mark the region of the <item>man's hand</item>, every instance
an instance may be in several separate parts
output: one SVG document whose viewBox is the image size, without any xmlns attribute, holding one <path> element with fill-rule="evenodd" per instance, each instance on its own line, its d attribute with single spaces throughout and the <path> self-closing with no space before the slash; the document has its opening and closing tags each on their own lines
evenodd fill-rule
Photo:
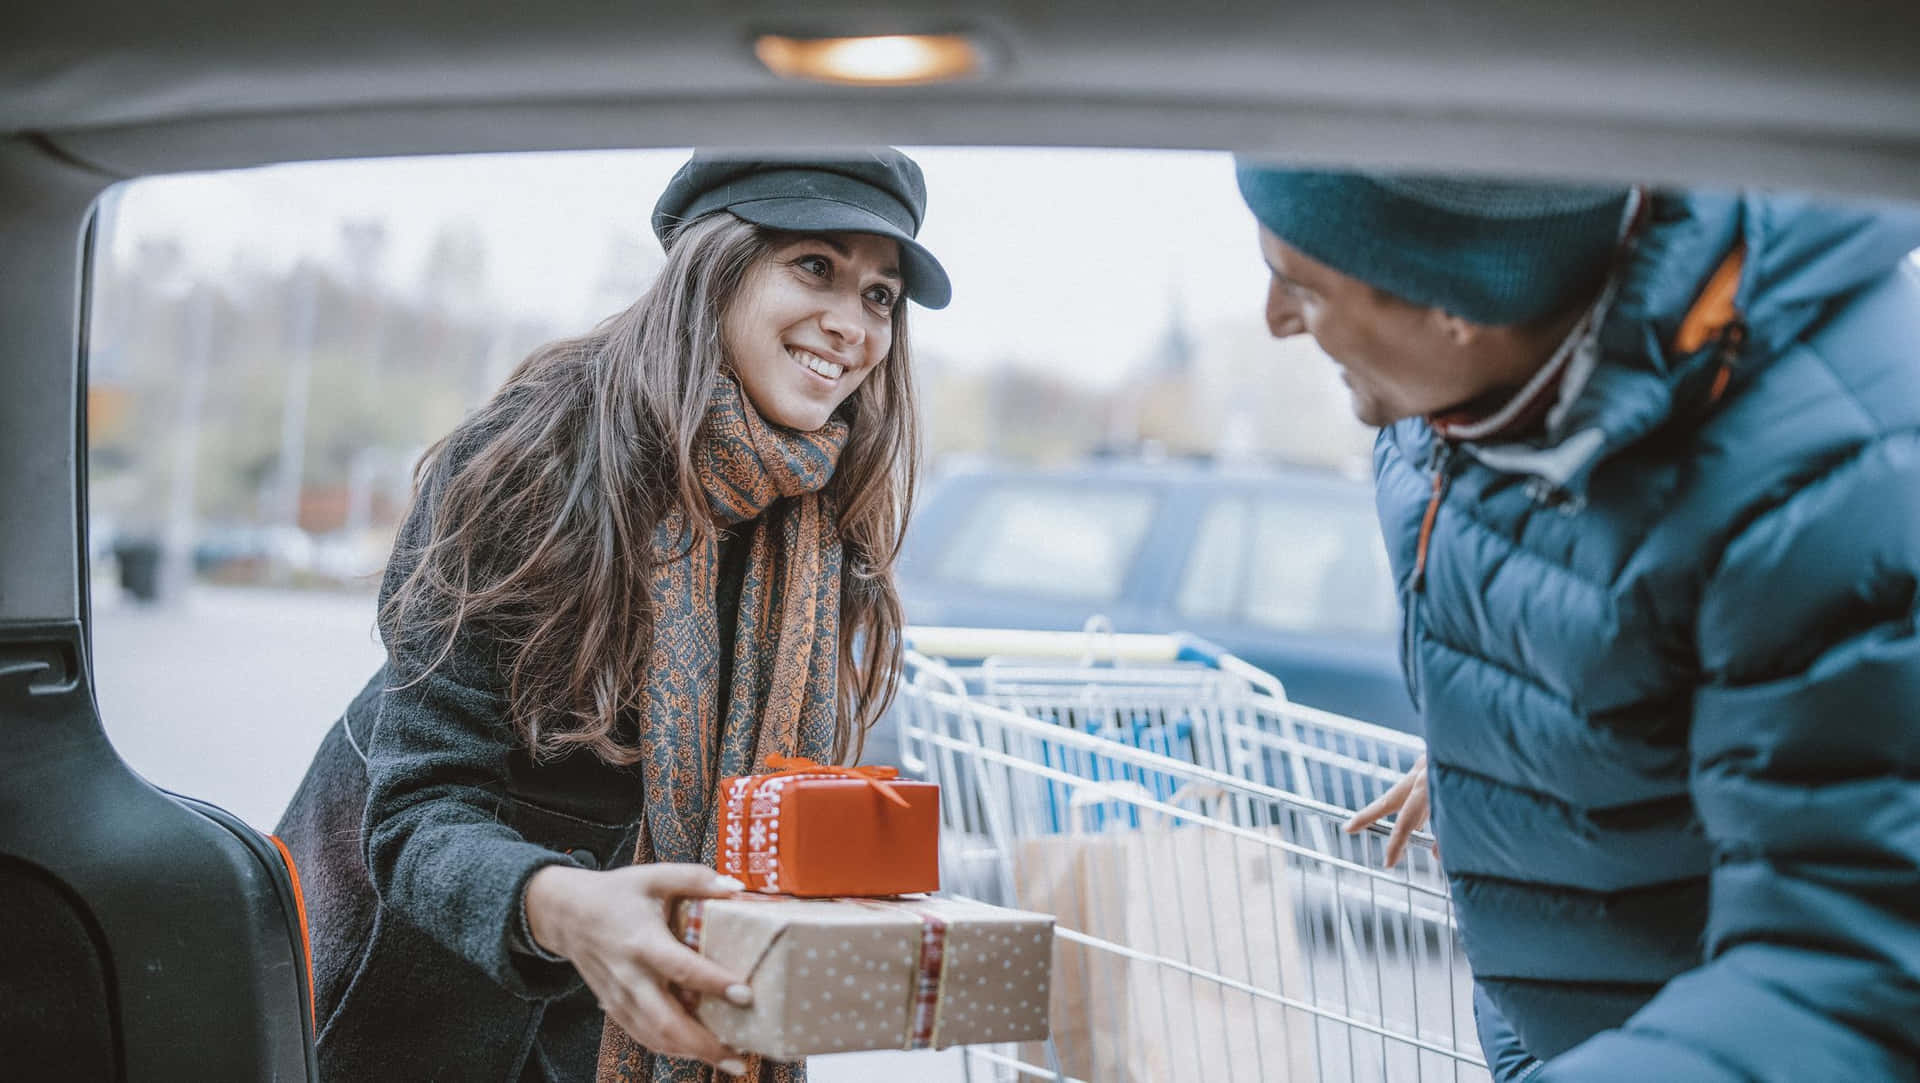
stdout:
<svg viewBox="0 0 1920 1083">
<path fill-rule="evenodd" d="M 741 980 L 677 941 L 668 925 L 668 908 L 677 898 L 724 897 L 742 886 L 700 865 L 655 863 L 600 872 L 559 864 L 540 869 L 526 882 L 525 909 L 529 930 L 539 946 L 572 962 L 611 1019 L 647 1049 L 664 1055 L 700 1059 L 733 1076 L 745 1072 L 745 1062 L 691 1015 L 675 991 L 721 996 L 741 1008 L 751 1003 L 751 991 Z"/>
<path fill-rule="evenodd" d="M 1391 814 L 1397 814 L 1388 839 L 1384 861 L 1385 867 L 1391 868 L 1399 863 L 1413 832 L 1427 824 L 1429 813 L 1427 758 L 1423 753 L 1408 774 L 1383 795 L 1351 817 L 1344 826 L 1345 833 L 1355 834 Z M 1433 849 L 1438 854 L 1437 843 Z"/>
</svg>

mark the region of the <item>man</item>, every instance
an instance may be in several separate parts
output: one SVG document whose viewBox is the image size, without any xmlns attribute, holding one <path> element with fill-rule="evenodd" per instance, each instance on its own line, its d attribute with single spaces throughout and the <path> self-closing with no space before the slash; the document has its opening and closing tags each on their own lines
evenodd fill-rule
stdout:
<svg viewBox="0 0 1920 1083">
<path fill-rule="evenodd" d="M 1272 273 L 1266 318 L 1275 336 L 1310 333 L 1341 368 L 1360 418 L 1383 428 L 1375 448 L 1378 507 L 1402 596 L 1407 683 L 1425 718 L 1431 763 L 1359 822 L 1399 809 L 1403 828 L 1423 816 L 1426 792 L 1477 985 L 1475 1004 L 1485 1053 L 1499 1080 L 1920 1080 L 1920 413 L 1920 277 L 1906 255 L 1920 243 L 1920 213 L 1834 207 L 1760 194 L 1655 193 L 1274 169 L 1243 162 L 1238 175 Z"/>
</svg>

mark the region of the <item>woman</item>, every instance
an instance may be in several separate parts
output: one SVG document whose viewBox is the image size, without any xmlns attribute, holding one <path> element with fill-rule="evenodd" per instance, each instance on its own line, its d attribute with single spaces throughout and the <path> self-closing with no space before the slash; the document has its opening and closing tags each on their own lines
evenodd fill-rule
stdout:
<svg viewBox="0 0 1920 1083">
<path fill-rule="evenodd" d="M 941 308 L 950 294 L 943 269 L 915 240 L 926 197 L 918 166 L 892 150 L 841 159 L 770 160 L 697 154 L 669 183 L 652 216 L 668 258 L 654 287 L 587 336 L 548 345 L 524 361 L 494 397 L 422 458 L 415 502 L 384 578 L 379 623 L 389 658 L 328 735 L 280 827 L 306 876 L 313 941 L 319 1060 L 327 1079 L 705 1080 L 708 1064 L 763 1080 L 802 1079 L 800 1066 L 752 1063 L 722 1046 L 684 1007 L 688 993 L 749 999 L 745 984 L 676 943 L 666 924 L 667 901 L 737 888 L 713 872 L 712 799 L 720 776 L 757 771 L 773 753 L 851 759 L 888 700 L 899 660 L 902 618 L 891 574 L 913 490 L 917 447 L 904 298 Z"/>
</svg>

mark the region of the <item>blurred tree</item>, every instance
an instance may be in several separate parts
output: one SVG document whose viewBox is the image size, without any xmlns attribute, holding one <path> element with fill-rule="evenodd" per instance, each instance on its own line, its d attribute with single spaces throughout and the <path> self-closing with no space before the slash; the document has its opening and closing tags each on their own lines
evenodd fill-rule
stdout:
<svg viewBox="0 0 1920 1083">
<path fill-rule="evenodd" d="M 542 321 L 499 316 L 485 305 L 485 246 L 467 230 L 443 231 L 415 297 L 397 295 L 378 273 L 387 242 L 383 223 L 362 220 L 341 225 L 342 271 L 309 259 L 278 269 L 244 250 L 220 273 L 191 272 L 178 238 L 143 239 L 125 259 L 104 258 L 95 279 L 90 352 L 94 360 L 89 447 L 94 512 L 126 535 L 167 536 L 177 568 L 203 532 L 295 523 L 307 531 L 380 530 L 402 511 L 410 467 L 420 449 L 441 437 L 551 331 Z"/>
<path fill-rule="evenodd" d="M 368 378 L 376 378 L 382 369 L 386 306 L 383 302 L 381 279 L 389 243 L 388 226 L 380 219 L 353 219 L 340 223 L 340 242 L 347 266 L 350 300 L 348 325 L 353 342 L 351 352 L 357 355 Z"/>
<path fill-rule="evenodd" d="M 1046 464 L 1067 462 L 1080 457 L 1100 445 L 1106 408 L 1105 395 L 1066 382 L 1046 372 L 1009 361 L 992 367 L 985 374 L 984 446 L 980 450 L 998 459 Z"/>
<path fill-rule="evenodd" d="M 581 331 L 630 307 L 652 283 L 664 259 L 657 244 L 642 241 L 636 233 L 619 230 L 606 238 L 602 264 L 590 296 L 584 300 Z"/>
<path fill-rule="evenodd" d="M 1195 385 L 1197 415 L 1213 419 L 1216 452 L 1226 458 L 1287 462 L 1332 468 L 1369 477 L 1374 430 L 1355 419 L 1347 394 L 1336 367 L 1307 335 L 1275 341 L 1256 313 L 1217 325 L 1204 333 Z"/>
<path fill-rule="evenodd" d="M 422 296 L 429 308 L 455 314 L 470 312 L 478 303 L 483 293 L 486 279 L 487 248 L 484 235 L 472 222 L 448 222 L 442 224 L 430 245 L 421 280 Z"/>
<path fill-rule="evenodd" d="M 460 318 L 479 310 L 484 286 L 487 255 L 485 238 L 472 223 L 442 223 L 429 246 L 419 285 L 424 306 L 424 338 L 419 363 L 435 366 L 455 364 L 466 346 L 455 325 Z"/>
</svg>

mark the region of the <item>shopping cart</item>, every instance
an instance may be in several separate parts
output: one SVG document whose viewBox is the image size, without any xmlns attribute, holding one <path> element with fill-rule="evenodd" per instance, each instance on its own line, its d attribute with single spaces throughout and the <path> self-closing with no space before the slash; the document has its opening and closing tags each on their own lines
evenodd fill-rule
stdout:
<svg viewBox="0 0 1920 1083">
<path fill-rule="evenodd" d="M 1471 987 L 1444 880 L 1423 833 L 1397 869 L 1383 869 L 1384 828 L 1346 836 L 1340 824 L 1400 778 L 1422 751 L 1418 738 L 1288 702 L 1278 680 L 1198 640 L 1183 637 L 915 628 L 910 635 L 906 678 L 894 712 L 906 769 L 942 784 L 942 878 L 946 893 L 1058 915 L 1052 1042 L 968 1049 L 968 1074 L 1110 1083 L 1209 1081 L 1485 1080 L 1471 1016 Z"/>
</svg>

